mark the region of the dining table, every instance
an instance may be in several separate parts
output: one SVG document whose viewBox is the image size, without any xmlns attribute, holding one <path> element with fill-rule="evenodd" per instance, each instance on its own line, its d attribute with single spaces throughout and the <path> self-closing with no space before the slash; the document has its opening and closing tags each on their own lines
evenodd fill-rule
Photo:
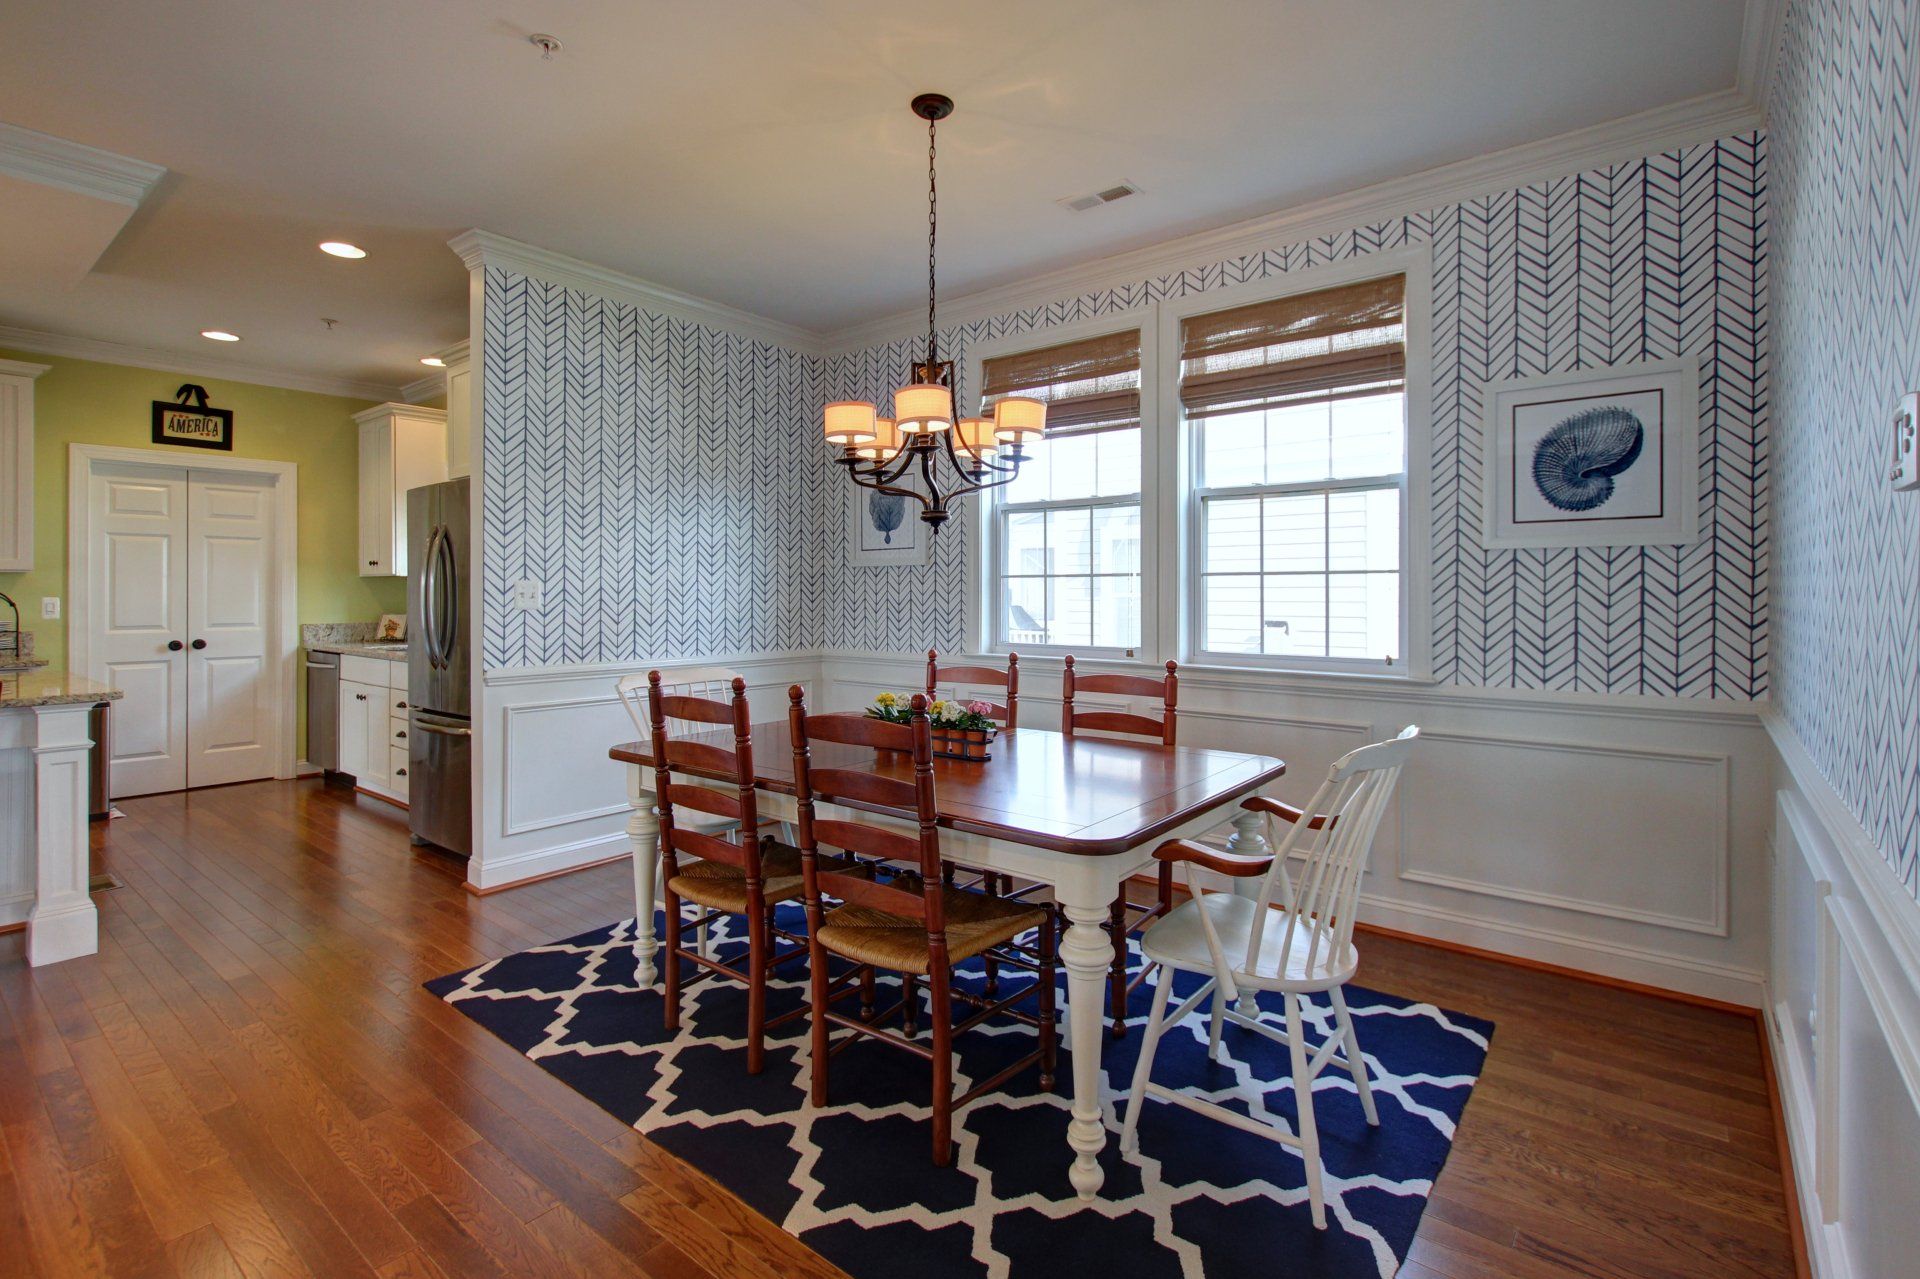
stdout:
<svg viewBox="0 0 1920 1279">
<path fill-rule="evenodd" d="M 1196 838 L 1232 822 L 1228 848 L 1245 854 L 1266 851 L 1263 816 L 1239 807 L 1239 801 L 1285 774 L 1281 759 L 1234 751 L 1019 728 L 1001 731 L 985 761 L 934 758 L 934 779 L 941 855 L 948 863 L 1047 884 L 1067 923 L 1059 954 L 1067 976 L 1067 1039 L 1071 1060 L 1070 1184 L 1083 1201 L 1095 1198 L 1105 1177 L 1098 1159 L 1107 1139 L 1100 1089 L 1107 977 L 1114 950 L 1104 926 L 1126 881 L 1153 864 L 1153 852 L 1168 838 Z M 630 742 L 612 747 L 610 757 L 625 764 L 636 902 L 658 902 L 657 778 L 651 742 Z M 762 821 L 796 820 L 794 762 L 789 724 L 785 719 L 752 725 L 752 753 Z M 812 767 L 861 769 L 911 779 L 912 759 L 904 753 L 816 742 L 809 753 Z M 641 910 L 636 923 L 636 980 L 644 987 L 655 982 L 658 943 L 652 912 Z M 859 820 L 884 824 L 890 815 L 909 829 L 906 815 L 865 808 Z M 816 815 L 847 817 L 855 806 L 816 803 Z M 732 748 L 731 730 L 709 734 L 714 744 Z M 1258 889 L 1256 879 L 1235 881 L 1237 890 Z"/>
</svg>

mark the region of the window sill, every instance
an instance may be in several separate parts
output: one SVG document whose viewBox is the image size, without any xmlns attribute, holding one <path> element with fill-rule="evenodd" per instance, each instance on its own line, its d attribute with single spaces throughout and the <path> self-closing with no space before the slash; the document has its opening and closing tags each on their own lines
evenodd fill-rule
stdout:
<svg viewBox="0 0 1920 1279">
<path fill-rule="evenodd" d="M 1290 682 L 1325 682 L 1331 685 L 1374 685 L 1396 687 L 1436 687 L 1440 682 L 1429 674 L 1411 671 L 1366 671 L 1237 664 L 1209 661 L 1179 664 L 1177 673 L 1180 680 L 1204 683 L 1214 680 L 1237 686 L 1261 679 Z M 1129 658 L 1108 654 L 1075 652 L 1076 669 L 1148 673 L 1163 671 L 1165 659 Z M 1056 671 L 1064 668 L 1063 654 L 1018 649 L 1022 671 L 1037 669 Z M 980 664 L 1005 664 L 1007 651 L 977 652 L 951 656 L 949 660 Z"/>
</svg>

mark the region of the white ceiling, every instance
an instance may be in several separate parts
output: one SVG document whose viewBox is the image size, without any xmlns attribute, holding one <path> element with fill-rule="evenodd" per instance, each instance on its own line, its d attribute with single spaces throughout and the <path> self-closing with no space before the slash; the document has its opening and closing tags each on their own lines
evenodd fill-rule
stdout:
<svg viewBox="0 0 1920 1279">
<path fill-rule="evenodd" d="M 941 292 L 951 296 L 1733 87 L 1741 52 L 1743 0 L 961 0 L 908 6 L 893 0 L 361 0 L 11 0 L 0 50 L 0 120 L 163 166 L 169 171 L 82 281 L 0 273 L 0 324 L 198 355 L 203 327 L 230 328 L 246 341 L 219 353 L 294 372 L 398 384 L 420 376 L 419 355 L 466 337 L 465 273 L 445 241 L 475 226 L 770 318 L 825 332 L 911 306 L 924 289 L 924 127 L 906 109 L 916 91 L 946 91 L 959 106 L 941 132 Z M 1127 179 L 1145 192 L 1114 206 L 1074 215 L 1055 203 Z M 362 262 L 332 260 L 313 248 L 323 238 L 347 238 L 370 251 Z M 549 62 L 525 42 L 530 31 L 551 31 L 566 47 Z"/>
</svg>

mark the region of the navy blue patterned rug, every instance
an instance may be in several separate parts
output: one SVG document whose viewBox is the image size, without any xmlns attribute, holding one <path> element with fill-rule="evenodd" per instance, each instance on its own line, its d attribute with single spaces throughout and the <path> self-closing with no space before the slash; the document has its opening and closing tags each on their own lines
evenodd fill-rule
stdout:
<svg viewBox="0 0 1920 1279">
<path fill-rule="evenodd" d="M 955 1116 L 956 1161 L 947 1169 L 929 1163 L 927 1064 L 884 1044 L 863 1042 L 834 1057 L 829 1107 L 807 1104 L 807 1020 L 803 1016 L 770 1035 L 765 1073 L 750 1078 L 743 1067 L 744 987 L 703 981 L 687 991 L 679 1034 L 664 1033 L 660 993 L 635 987 L 631 919 L 426 983 L 428 988 L 582 1094 L 727 1187 L 749 1205 L 858 1279 L 911 1275 L 932 1279 L 1099 1273 L 1106 1279 L 1391 1277 L 1405 1255 L 1485 1057 L 1493 1023 L 1351 986 L 1347 996 L 1371 1073 L 1381 1126 L 1366 1125 L 1350 1078 L 1336 1066 L 1316 1080 L 1317 1117 L 1327 1172 L 1328 1230 L 1312 1229 L 1298 1153 L 1166 1102 L 1148 1100 L 1135 1156 L 1120 1155 L 1116 1137 L 1142 1032 L 1106 1045 L 1102 1104 L 1110 1134 L 1100 1199 L 1083 1206 L 1066 1182 L 1069 1066 L 1063 1049 L 1056 1092 L 1040 1094 L 1034 1069 Z M 1154 1076 L 1291 1127 L 1296 1114 L 1284 1048 L 1229 1022 L 1220 1064 L 1207 1061 L 1203 1015 L 1167 1034 Z M 956 1093 L 1030 1049 L 1031 1028 L 990 1022 L 957 1038 Z M 768 994 L 770 1016 L 805 1002 L 804 960 Z M 1141 984 L 1130 1012 L 1143 1027 L 1151 984 Z M 799 931 L 798 907 L 786 906 L 781 924 Z M 962 982 L 982 982 L 977 966 L 962 970 Z M 1331 1019 L 1316 1014 L 1315 1041 Z M 716 932 L 721 948 L 745 948 Z"/>
</svg>

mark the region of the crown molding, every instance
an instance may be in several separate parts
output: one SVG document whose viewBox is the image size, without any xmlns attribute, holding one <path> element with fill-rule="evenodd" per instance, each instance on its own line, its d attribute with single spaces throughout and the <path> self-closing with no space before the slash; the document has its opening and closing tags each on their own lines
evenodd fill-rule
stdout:
<svg viewBox="0 0 1920 1279">
<path fill-rule="evenodd" d="M 239 361 L 0 325 L 0 347 L 30 352 L 244 383 L 364 400 L 387 401 L 399 398 L 398 386 L 366 380 L 305 374 Z"/>
<path fill-rule="evenodd" d="M 1767 117 L 1784 33 L 1785 19 L 1791 0 L 1747 0 L 1743 23 L 1741 51 L 1736 90 L 1746 97 L 1760 113 L 1763 123 Z"/>
<path fill-rule="evenodd" d="M 429 372 L 421 377 L 405 384 L 400 389 L 402 399 L 409 403 L 417 404 L 425 400 L 446 393 L 445 368 L 430 368 Z M 471 342 L 464 340 L 430 354 L 448 364 L 466 361 L 469 357 Z"/>
<path fill-rule="evenodd" d="M 689 321 L 719 328 L 812 356 L 826 354 L 819 333 L 680 292 L 613 270 L 479 229 L 471 229 L 448 241 L 470 271 L 486 267 L 501 267 Z"/>
<path fill-rule="evenodd" d="M 116 154 L 10 124 L 0 123 L 0 173 L 79 194 L 137 208 L 168 170 L 161 166 Z"/>
<path fill-rule="evenodd" d="M 947 301 L 941 307 L 943 326 L 955 326 L 1133 281 L 1164 276 L 1260 250 L 1341 233 L 1366 224 L 1442 206 L 1758 128 L 1763 121 L 1758 106 L 1739 88 L 1733 88 L 1369 186 L 1344 194 L 1140 249 L 1045 273 Z M 919 332 L 925 311 L 906 310 L 819 336 L 827 351 L 841 355 Z"/>
</svg>

